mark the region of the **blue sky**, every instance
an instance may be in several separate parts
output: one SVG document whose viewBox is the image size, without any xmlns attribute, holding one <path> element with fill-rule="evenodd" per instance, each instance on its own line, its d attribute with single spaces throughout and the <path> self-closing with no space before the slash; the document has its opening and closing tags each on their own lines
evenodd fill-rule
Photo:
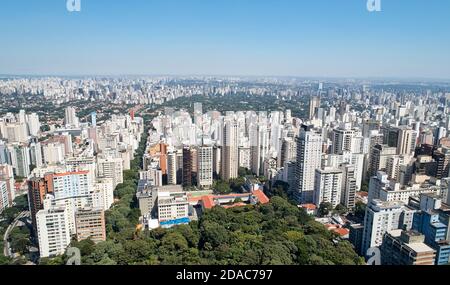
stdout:
<svg viewBox="0 0 450 285">
<path fill-rule="evenodd" d="M 330 77 L 403 77 L 450 78 L 450 0 L 382 0 L 382 12 L 369 13 L 366 8 L 366 0 L 124 0 L 81 0 L 82 12 L 70 14 L 66 9 L 66 0 L 0 0 L 0 74 L 69 75 L 181 74 L 313 76 Z"/>
</svg>

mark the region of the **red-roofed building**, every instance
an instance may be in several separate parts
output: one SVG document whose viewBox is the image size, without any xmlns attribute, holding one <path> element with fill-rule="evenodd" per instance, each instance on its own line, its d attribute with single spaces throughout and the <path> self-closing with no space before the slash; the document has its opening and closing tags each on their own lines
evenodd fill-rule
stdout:
<svg viewBox="0 0 450 285">
<path fill-rule="evenodd" d="M 304 209 L 307 213 L 309 215 L 315 215 L 317 211 L 317 209 L 316 205 L 312 204 L 301 204 L 303 205 L 299 205 L 299 207 Z"/>
<path fill-rule="evenodd" d="M 216 206 L 222 206 L 225 208 L 229 208 L 248 205 L 249 204 L 256 204 L 258 203 L 265 204 L 269 203 L 269 199 L 262 190 L 256 190 L 251 193 L 247 193 L 241 194 L 234 193 L 226 195 L 207 195 L 199 197 L 192 197 L 189 199 L 190 205 L 195 204 L 196 201 L 204 209 L 210 209 Z M 239 201 L 235 203 L 236 199 Z"/>
</svg>

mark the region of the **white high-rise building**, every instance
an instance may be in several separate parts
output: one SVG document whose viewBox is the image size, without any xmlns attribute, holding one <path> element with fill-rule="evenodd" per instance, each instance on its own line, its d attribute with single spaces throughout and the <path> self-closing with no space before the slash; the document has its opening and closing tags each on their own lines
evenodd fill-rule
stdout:
<svg viewBox="0 0 450 285">
<path fill-rule="evenodd" d="M 43 164 L 42 147 L 40 142 L 31 142 L 29 146 L 30 152 L 30 159 L 31 164 L 38 168 L 42 166 Z"/>
<path fill-rule="evenodd" d="M 66 127 L 71 127 L 78 128 L 79 126 L 79 120 L 76 114 L 75 108 L 68 106 L 65 110 L 65 120 L 64 120 Z"/>
<path fill-rule="evenodd" d="M 213 184 L 213 150 L 212 146 L 202 146 L 198 148 L 197 156 L 198 154 L 198 172 L 197 176 L 198 180 L 198 186 L 203 188 L 204 187 L 211 187 Z"/>
<path fill-rule="evenodd" d="M 2 213 L 6 208 L 10 207 L 9 199 L 8 194 L 9 194 L 6 181 L 4 181 L 0 180 L 0 213 Z"/>
<path fill-rule="evenodd" d="M 239 167 L 242 167 L 247 169 L 251 169 L 251 154 L 250 147 L 239 147 Z"/>
<path fill-rule="evenodd" d="M 332 168 L 327 168 L 323 170 L 316 168 L 315 177 L 315 188 L 314 195 L 315 193 L 314 201 L 317 206 L 320 206 L 321 203 L 329 203 L 335 208 L 341 201 L 342 177 L 343 174 L 341 170 Z"/>
<path fill-rule="evenodd" d="M 333 130 L 332 143 L 332 150 L 334 154 L 341 154 L 344 152 L 352 152 L 353 148 L 352 143 L 354 142 L 353 138 L 355 135 L 355 131 L 349 128 L 338 128 Z"/>
<path fill-rule="evenodd" d="M 409 155 L 413 153 L 415 149 L 416 143 L 416 131 L 411 128 L 403 127 L 398 130 L 398 131 L 397 154 L 402 155 Z"/>
<path fill-rule="evenodd" d="M 101 208 L 106 211 L 107 210 L 111 207 L 114 202 L 114 193 L 113 180 L 109 178 L 105 178 L 103 179 L 99 179 L 94 185 L 94 190 L 92 196 L 92 206 L 95 208 Z"/>
<path fill-rule="evenodd" d="M 400 202 L 383 202 L 379 200 L 373 200 L 367 207 L 365 218 L 362 244 L 362 248 L 364 253 L 371 247 L 380 246 L 382 243 L 384 234 L 393 230 L 404 229 L 409 231 L 412 227 L 413 217 L 415 210 L 412 209 Z"/>
<path fill-rule="evenodd" d="M 69 221 L 69 211 L 64 207 L 49 207 L 42 210 L 38 211 L 36 215 L 36 225 L 38 238 L 40 257 L 49 257 L 64 254 L 71 240 Z"/>
<path fill-rule="evenodd" d="M 315 174 L 316 169 L 321 169 L 322 145 L 322 135 L 311 131 L 302 131 L 297 140 L 297 152 L 296 175 L 296 184 L 294 196 L 297 201 L 301 203 L 313 203 L 314 194 Z"/>
<path fill-rule="evenodd" d="M 6 189 L 2 189 L 2 197 L 3 202 L 1 207 L 0 208 L 4 208 L 12 206 L 12 204 L 15 198 L 15 189 L 14 184 L 15 184 L 13 168 L 11 165 L 5 164 L 0 164 L 0 182 L 4 182 L 5 184 Z M 6 201 L 5 199 L 6 196 Z"/>
<path fill-rule="evenodd" d="M 50 143 L 43 145 L 42 149 L 43 151 L 43 155 L 44 163 L 47 164 L 62 164 L 64 161 L 65 152 L 65 148 L 64 144 L 57 142 L 55 143 Z"/>
<path fill-rule="evenodd" d="M 53 184 L 53 193 L 55 200 L 61 200 L 73 198 L 88 198 L 92 191 L 92 186 L 88 171 L 80 171 L 78 172 L 72 172 L 58 173 L 52 174 Z"/>
<path fill-rule="evenodd" d="M 123 183 L 123 162 L 121 158 L 98 158 L 97 163 L 97 176 L 103 178 L 109 178 L 113 179 L 114 184 L 114 188 L 119 184 Z"/>
<path fill-rule="evenodd" d="M 27 125 L 24 123 L 10 123 L 6 125 L 4 134 L 2 131 L 3 136 L 8 142 L 15 143 L 23 143 L 27 142 L 28 136 Z"/>
<path fill-rule="evenodd" d="M 40 127 L 41 127 L 39 120 L 39 116 L 35 113 L 33 113 L 27 116 L 27 121 L 29 133 L 32 136 L 37 136 L 40 131 Z"/>
</svg>

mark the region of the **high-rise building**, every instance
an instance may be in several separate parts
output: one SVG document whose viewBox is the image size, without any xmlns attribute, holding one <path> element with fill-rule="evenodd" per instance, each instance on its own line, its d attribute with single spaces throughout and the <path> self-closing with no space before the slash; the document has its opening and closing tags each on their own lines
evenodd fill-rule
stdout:
<svg viewBox="0 0 450 285">
<path fill-rule="evenodd" d="M 114 188 L 119 184 L 123 183 L 123 160 L 120 158 L 105 158 L 99 157 L 97 160 L 97 176 L 103 178 L 110 178 L 112 179 L 114 184 Z"/>
<path fill-rule="evenodd" d="M 65 207 L 61 207 L 57 208 L 44 206 L 45 210 L 40 210 L 36 215 L 36 224 L 40 256 L 41 258 L 55 256 L 63 254 L 71 241 L 69 222 L 69 216 L 70 214 Z"/>
<path fill-rule="evenodd" d="M 0 183 L 5 183 L 2 187 L 1 198 L 2 202 L 0 202 L 0 212 L 4 209 L 8 207 L 11 207 L 15 198 L 15 188 L 14 183 L 15 183 L 13 170 L 12 166 L 11 166 L 7 164 L 0 164 Z"/>
<path fill-rule="evenodd" d="M 6 181 L 4 181 L 0 180 L 0 214 L 7 208 L 11 206 L 9 202 L 8 196 L 8 192 L 7 185 Z"/>
<path fill-rule="evenodd" d="M 78 241 L 89 239 L 96 243 L 101 242 L 106 240 L 106 230 L 105 221 L 104 210 L 100 208 L 81 208 L 76 210 L 75 216 L 76 230 L 76 235 Z"/>
<path fill-rule="evenodd" d="M 340 169 L 342 170 L 343 176 L 342 182 L 342 186 L 341 191 L 342 189 L 341 198 L 341 204 L 345 206 L 348 209 L 352 209 L 354 208 L 356 203 L 357 181 L 355 178 L 355 169 L 354 165 L 353 165 L 346 163 L 341 165 Z"/>
<path fill-rule="evenodd" d="M 433 152 L 433 157 L 436 162 L 436 172 L 434 176 L 438 179 L 449 177 L 450 165 L 450 150 L 446 148 L 440 148 Z"/>
<path fill-rule="evenodd" d="M 91 182 L 89 178 L 88 171 L 79 171 L 77 172 L 69 172 L 61 173 L 49 174 L 47 178 L 51 180 L 53 190 L 54 200 L 62 200 L 74 198 L 88 198 L 92 192 L 92 186 Z"/>
<path fill-rule="evenodd" d="M 322 135 L 311 131 L 302 131 L 297 139 L 297 152 L 296 175 L 296 185 L 294 189 L 294 196 L 297 201 L 301 203 L 313 203 L 314 197 L 315 171 L 321 168 L 322 146 Z"/>
<path fill-rule="evenodd" d="M 110 178 L 100 178 L 95 182 L 94 187 L 94 189 L 92 195 L 92 203 L 91 203 L 94 208 L 101 208 L 105 211 L 110 209 L 114 202 L 114 191 L 113 180 Z"/>
<path fill-rule="evenodd" d="M 67 127 L 79 128 L 79 120 L 77 116 L 76 117 L 76 112 L 75 108 L 68 106 L 65 110 L 65 117 L 64 122 L 66 126 Z"/>
<path fill-rule="evenodd" d="M 282 139 L 281 148 L 281 152 L 278 158 L 279 163 L 277 167 L 285 167 L 285 164 L 291 162 L 296 161 L 296 157 L 297 153 L 296 148 L 297 147 L 296 142 L 293 138 L 289 137 L 287 137 Z"/>
<path fill-rule="evenodd" d="M 240 149 L 238 150 L 239 154 L 239 167 L 245 168 L 247 169 L 251 169 L 251 151 L 250 147 L 242 147 L 244 146 L 238 148 Z"/>
<path fill-rule="evenodd" d="M 42 150 L 44 162 L 46 164 L 61 164 L 64 162 L 65 152 L 65 148 L 64 144 L 57 142 L 53 143 L 49 143 L 45 144 L 42 146 Z"/>
<path fill-rule="evenodd" d="M 91 123 L 92 127 L 96 127 L 97 125 L 97 114 L 96 112 L 92 112 L 91 115 Z"/>
<path fill-rule="evenodd" d="M 315 193 L 314 202 L 318 207 L 322 203 L 329 203 L 335 208 L 341 201 L 342 175 L 342 171 L 338 169 L 328 168 L 323 169 L 325 170 L 316 169 L 315 176 L 315 188 L 314 195 Z"/>
<path fill-rule="evenodd" d="M 15 175 L 21 177 L 28 177 L 30 174 L 30 159 L 29 150 L 28 146 L 20 144 L 15 144 L 10 147 L 9 155 L 10 154 L 12 165 L 14 169 Z"/>
<path fill-rule="evenodd" d="M 36 113 L 33 113 L 27 116 L 27 122 L 29 133 L 30 135 L 35 137 L 36 136 L 39 134 L 41 125 L 40 126 L 39 117 Z"/>
<path fill-rule="evenodd" d="M 193 180 L 192 182 L 193 177 L 192 168 L 193 159 L 192 157 L 191 148 L 187 146 L 186 145 L 183 149 L 183 168 L 182 183 L 183 187 L 188 187 L 193 186 Z"/>
<path fill-rule="evenodd" d="M 238 178 L 238 127 L 237 123 L 234 118 L 227 118 L 224 123 L 223 134 L 223 142 L 221 160 L 222 163 L 221 168 L 221 176 L 223 180 L 227 181 L 234 178 Z"/>
<path fill-rule="evenodd" d="M 391 157 L 397 153 L 397 148 L 393 147 L 389 147 L 386 145 L 376 145 L 372 147 L 370 155 L 369 170 L 369 177 L 376 176 L 378 171 L 386 171 L 387 167 L 387 163 L 390 157 Z"/>
<path fill-rule="evenodd" d="M 397 154 L 402 155 L 409 155 L 413 153 L 414 153 L 416 144 L 416 131 L 411 128 L 406 127 L 402 126 L 403 127 L 399 127 L 398 134 L 397 150 Z"/>
<path fill-rule="evenodd" d="M 202 115 L 203 113 L 203 108 L 202 103 L 194 103 L 194 115 Z"/>
<path fill-rule="evenodd" d="M 0 140 L 0 164 L 5 164 L 9 162 L 8 148 L 7 147 L 6 143 L 4 141 Z"/>
<path fill-rule="evenodd" d="M 381 254 L 381 261 L 382 265 L 435 265 L 435 259 L 436 253 L 434 249 L 425 244 L 425 237 L 416 231 L 405 231 L 398 229 L 400 230 L 394 230 L 384 235 L 383 242 L 380 248 Z"/>
<path fill-rule="evenodd" d="M 333 130 L 332 141 L 332 152 L 335 154 L 341 154 L 345 152 L 352 152 L 353 148 L 352 143 L 353 143 L 353 139 L 355 135 L 355 130 L 354 130 L 347 128 L 338 128 Z"/>
<path fill-rule="evenodd" d="M 443 204 L 440 196 L 432 194 L 421 194 L 419 200 L 419 211 L 414 214 L 413 226 L 413 230 L 417 231 L 425 236 L 425 243 L 436 251 L 436 256 L 435 265 L 446 265 L 450 263 L 450 231 L 449 227 L 450 223 L 450 214 L 448 210 L 448 205 Z"/>
<path fill-rule="evenodd" d="M 320 97 L 316 96 L 314 96 L 310 98 L 309 107 L 309 119 L 312 120 L 316 116 L 318 108 L 320 108 Z"/>
<path fill-rule="evenodd" d="M 177 183 L 177 156 L 176 152 L 169 152 L 167 155 L 167 184 L 170 185 L 176 185 Z"/>
<path fill-rule="evenodd" d="M 400 229 L 409 230 L 412 228 L 413 221 L 413 217 L 415 210 L 407 206 L 400 202 L 383 202 L 379 200 L 373 200 L 368 206 L 366 212 L 364 224 L 364 229 L 362 245 L 362 250 L 365 254 L 369 248 L 381 246 L 383 240 L 384 234 L 391 231 Z"/>
<path fill-rule="evenodd" d="M 52 184 L 50 180 L 51 180 L 51 176 L 48 176 L 45 178 L 34 177 L 28 180 L 28 193 L 29 207 L 31 215 L 34 234 L 37 237 L 36 219 L 36 215 L 39 211 L 43 209 L 44 205 L 44 200 L 47 194 L 53 192 Z"/>
<path fill-rule="evenodd" d="M 198 148 L 198 175 L 197 173 L 198 186 L 202 188 L 211 187 L 213 184 L 213 150 L 212 146 L 207 146 L 205 145 Z"/>
<path fill-rule="evenodd" d="M 32 165 L 38 168 L 42 166 L 43 164 L 42 148 L 41 143 L 37 141 L 32 141 L 29 146 L 30 152 L 30 159 L 31 165 Z"/>
</svg>

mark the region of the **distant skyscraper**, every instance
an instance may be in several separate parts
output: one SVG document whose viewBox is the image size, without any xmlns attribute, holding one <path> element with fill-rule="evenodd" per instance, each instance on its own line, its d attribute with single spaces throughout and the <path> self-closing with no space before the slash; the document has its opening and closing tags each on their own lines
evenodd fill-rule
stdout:
<svg viewBox="0 0 450 285">
<path fill-rule="evenodd" d="M 97 125 L 97 114 L 96 112 L 92 112 L 91 115 L 91 123 L 93 127 L 96 127 Z"/>
<path fill-rule="evenodd" d="M 65 110 L 65 121 L 64 119 L 65 124 L 67 127 L 71 127 L 78 128 L 79 126 L 79 120 L 76 114 L 75 108 L 68 106 Z"/>
<path fill-rule="evenodd" d="M 203 113 L 203 108 L 202 103 L 194 103 L 194 115 L 202 115 Z"/>
<path fill-rule="evenodd" d="M 322 136 L 312 131 L 302 131 L 297 140 L 297 152 L 296 175 L 296 185 L 294 195 L 297 201 L 303 203 L 313 203 L 315 178 L 315 170 L 321 168 L 322 144 Z"/>
<path fill-rule="evenodd" d="M 40 131 L 40 127 L 39 116 L 35 113 L 33 113 L 27 116 L 27 121 L 29 133 L 32 136 L 37 136 Z"/>
<path fill-rule="evenodd" d="M 312 96 L 314 97 L 311 97 L 309 105 L 309 118 L 310 120 L 314 119 L 315 116 L 317 112 L 317 109 L 320 108 L 320 97 L 316 96 Z"/>
</svg>

